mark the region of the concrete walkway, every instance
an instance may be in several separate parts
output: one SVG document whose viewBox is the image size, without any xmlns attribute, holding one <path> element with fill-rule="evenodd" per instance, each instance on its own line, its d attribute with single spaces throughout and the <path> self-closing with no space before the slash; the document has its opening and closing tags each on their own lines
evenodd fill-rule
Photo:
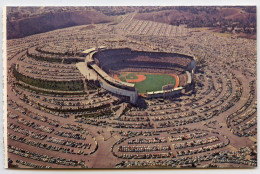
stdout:
<svg viewBox="0 0 260 174">
<path fill-rule="evenodd" d="M 94 72 L 95 71 L 91 69 L 86 66 L 85 62 L 80 62 L 76 64 L 76 66 L 79 70 L 80 72 L 86 79 L 91 80 L 97 80 L 97 74 Z"/>
</svg>

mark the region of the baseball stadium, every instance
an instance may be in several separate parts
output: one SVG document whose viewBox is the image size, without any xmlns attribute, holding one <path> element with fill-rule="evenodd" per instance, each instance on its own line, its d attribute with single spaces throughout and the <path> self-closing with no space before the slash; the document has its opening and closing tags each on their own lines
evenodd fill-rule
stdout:
<svg viewBox="0 0 260 174">
<path fill-rule="evenodd" d="M 85 63 L 87 70 L 85 74 L 85 77 L 90 80 L 98 80 L 101 87 L 111 92 L 116 95 L 123 96 L 132 103 L 135 104 L 139 96 L 149 98 L 173 96 L 181 93 L 185 91 L 186 87 L 191 85 L 193 74 L 195 70 L 196 64 L 193 56 L 175 53 L 157 52 L 136 51 L 129 48 L 107 49 L 103 46 L 98 48 L 93 48 L 83 51 L 81 56 L 86 56 Z"/>
</svg>

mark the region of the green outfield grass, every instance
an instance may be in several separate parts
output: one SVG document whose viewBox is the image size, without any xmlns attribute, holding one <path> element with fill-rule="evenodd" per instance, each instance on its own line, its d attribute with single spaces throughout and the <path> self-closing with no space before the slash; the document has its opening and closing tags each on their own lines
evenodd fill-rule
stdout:
<svg viewBox="0 0 260 174">
<path fill-rule="evenodd" d="M 139 93 L 144 93 L 149 92 L 162 90 L 162 86 L 169 84 L 174 84 L 174 86 L 176 82 L 174 77 L 170 75 L 164 74 L 152 74 L 136 73 L 123 73 L 121 74 L 120 74 L 119 78 L 121 81 L 126 82 L 126 79 L 137 79 L 137 78 L 136 74 L 141 74 L 146 76 L 146 78 L 145 80 L 141 82 L 135 83 L 135 88 L 137 88 Z"/>
</svg>

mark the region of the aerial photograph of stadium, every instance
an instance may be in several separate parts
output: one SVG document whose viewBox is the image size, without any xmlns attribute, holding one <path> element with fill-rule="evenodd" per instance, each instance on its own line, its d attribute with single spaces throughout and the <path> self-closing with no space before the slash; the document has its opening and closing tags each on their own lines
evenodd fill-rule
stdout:
<svg viewBox="0 0 260 174">
<path fill-rule="evenodd" d="M 4 54 L 5 80 L 5 151 L 7 168 L 88 168 L 147 169 L 161 168 L 166 169 L 193 168 L 257 168 L 257 86 L 256 75 L 257 69 L 256 6 L 50 6 L 7 6 L 4 10 L 6 37 Z"/>
</svg>

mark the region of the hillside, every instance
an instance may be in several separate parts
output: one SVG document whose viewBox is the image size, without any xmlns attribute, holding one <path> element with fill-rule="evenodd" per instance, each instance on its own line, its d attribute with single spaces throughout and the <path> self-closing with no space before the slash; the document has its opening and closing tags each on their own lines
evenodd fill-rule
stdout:
<svg viewBox="0 0 260 174">
<path fill-rule="evenodd" d="M 31 35 L 45 32 L 57 29 L 73 26 L 79 25 L 94 24 L 100 23 L 111 22 L 113 17 L 109 17 L 99 12 L 92 10 L 88 10 L 86 11 L 79 11 L 51 12 L 36 16 L 30 17 L 21 18 L 17 20 L 12 20 L 14 21 L 8 20 L 7 23 L 7 39 L 19 38 Z"/>
<path fill-rule="evenodd" d="M 86 7 L 7 7 L 7 38 L 9 39 L 18 38 L 49 31 L 57 29 L 79 25 L 93 24 L 110 22 L 118 16 L 130 13 L 136 12 L 135 19 L 152 21 L 174 25 L 186 25 L 191 28 L 204 27 L 211 27 L 220 32 L 232 32 L 249 38 L 252 36 L 256 37 L 256 7 L 252 6 L 227 7 L 221 6 L 206 6 L 202 7 L 198 6 L 145 6 L 137 7 L 133 6 L 99 7 L 100 6 L 93 7 L 90 6 Z"/>
<path fill-rule="evenodd" d="M 242 33 L 251 34 L 256 34 L 256 16 L 255 7 L 176 7 L 169 9 L 167 8 L 162 10 L 161 8 L 140 11 L 135 15 L 135 19 L 153 21 L 162 23 L 166 23 L 172 25 L 186 25 L 191 28 L 198 27 L 211 27 L 222 28 L 221 32 L 236 32 L 238 31 Z"/>
<path fill-rule="evenodd" d="M 256 17 L 256 13 L 249 13 L 239 8 L 208 8 L 208 10 L 204 9 L 197 9 L 193 7 L 189 7 L 193 9 L 186 8 L 182 10 L 165 10 L 156 12 L 140 13 L 136 14 L 135 18 L 137 19 L 154 21 L 159 22 L 171 24 L 178 24 L 176 23 L 185 24 L 189 24 L 193 21 L 201 20 L 201 24 L 199 23 L 198 25 L 203 25 L 203 23 L 212 22 L 217 22 L 217 20 L 222 20 L 243 21 L 244 23 L 249 22 L 255 22 Z"/>
</svg>

